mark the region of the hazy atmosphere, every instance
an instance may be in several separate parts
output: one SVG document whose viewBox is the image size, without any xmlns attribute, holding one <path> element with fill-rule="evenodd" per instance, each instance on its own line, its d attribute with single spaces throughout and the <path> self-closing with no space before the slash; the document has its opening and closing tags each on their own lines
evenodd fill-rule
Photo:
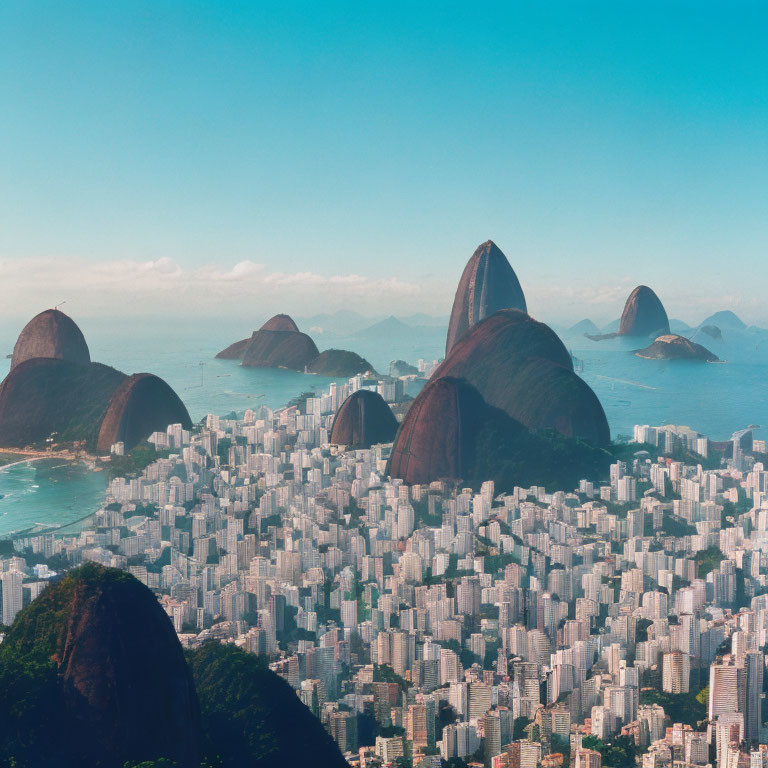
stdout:
<svg viewBox="0 0 768 768">
<path fill-rule="evenodd" d="M 767 323 L 765 258 L 768 162 L 765 4 L 695 2 L 491 4 L 462 8 L 459 4 L 227 3 L 33 3 L 9 1 L 0 6 L 0 280 L 5 289 L 0 314 L 16 318 L 65 300 L 78 317 L 133 314 L 228 315 L 237 312 L 255 320 L 279 310 L 308 313 L 346 308 L 373 314 L 425 312 L 448 316 L 453 286 L 475 245 L 491 237 L 504 251 L 525 286 L 533 315 L 555 322 L 615 319 L 636 282 L 652 283 L 672 314 L 694 323 L 723 306 L 739 311 L 748 323 Z"/>
</svg>

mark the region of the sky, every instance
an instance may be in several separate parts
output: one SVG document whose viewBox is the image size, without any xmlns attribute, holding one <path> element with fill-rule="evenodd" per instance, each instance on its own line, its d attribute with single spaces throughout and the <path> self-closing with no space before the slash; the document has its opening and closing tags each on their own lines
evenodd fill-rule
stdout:
<svg viewBox="0 0 768 768">
<path fill-rule="evenodd" d="M 660 1 L 455 3 L 381 2 L 58 2 L 4 0 L 0 7 L 0 318 L 29 316 L 64 299 L 73 317 L 182 314 L 213 317 L 285 311 L 301 315 L 346 308 L 371 314 L 448 313 L 461 271 L 477 245 L 490 238 L 504 251 L 521 280 L 532 315 L 554 322 L 615 319 L 632 287 L 643 282 L 654 287 L 672 316 L 696 323 L 715 310 L 733 308 L 749 323 L 768 325 L 768 6 L 763 2 Z"/>
</svg>

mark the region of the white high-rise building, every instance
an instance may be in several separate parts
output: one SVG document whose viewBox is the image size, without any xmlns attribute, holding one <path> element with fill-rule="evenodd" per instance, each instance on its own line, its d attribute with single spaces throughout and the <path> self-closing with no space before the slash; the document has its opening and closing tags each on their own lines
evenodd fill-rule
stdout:
<svg viewBox="0 0 768 768">
<path fill-rule="evenodd" d="M 2 582 L 2 620 L 3 624 L 8 625 L 12 624 L 17 614 L 23 608 L 23 591 L 22 587 L 24 575 L 18 571 L 13 570 L 2 574 L 0 578 Z"/>
<path fill-rule="evenodd" d="M 665 653 L 663 657 L 663 665 L 662 688 L 664 692 L 676 694 L 689 692 L 690 672 L 690 656 L 685 653 L 674 651 L 669 653 Z"/>
</svg>

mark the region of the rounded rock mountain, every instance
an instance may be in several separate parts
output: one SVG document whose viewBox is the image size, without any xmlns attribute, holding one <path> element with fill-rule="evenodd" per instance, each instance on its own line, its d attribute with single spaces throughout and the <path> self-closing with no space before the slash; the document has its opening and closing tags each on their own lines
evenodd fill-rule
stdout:
<svg viewBox="0 0 768 768">
<path fill-rule="evenodd" d="M 63 360 L 84 365 L 90 363 L 89 349 L 81 330 L 71 318 L 58 309 L 49 309 L 38 314 L 28 322 L 21 332 L 14 347 L 11 364 L 11 369 L 27 360 L 37 358 L 46 358 Z"/>
<path fill-rule="evenodd" d="M 266 331 L 290 331 L 299 332 L 299 329 L 294 320 L 288 314 L 277 314 L 264 323 L 259 330 Z"/>
<path fill-rule="evenodd" d="M 330 443 L 337 445 L 343 445 L 353 449 L 366 449 L 376 444 L 392 442 L 399 426 L 391 409 L 379 394 L 368 390 L 358 390 L 350 395 L 342 404 L 335 416 L 331 432 Z"/>
<path fill-rule="evenodd" d="M 0 648 L 0 679 L 4 692 L 0 706 L 0 731 L 10 719 L 24 765 L 87 765 L 96 768 L 122 768 L 126 762 L 156 759 L 161 756 L 173 761 L 181 768 L 193 768 L 199 761 L 200 712 L 193 679 L 171 622 L 151 591 L 134 577 L 122 571 L 89 564 L 68 573 L 62 580 L 52 584 L 18 615 Z M 14 687 L 26 700 L 29 708 L 21 721 L 14 703 Z"/>
<path fill-rule="evenodd" d="M 322 352 L 307 365 L 308 372 L 330 377 L 336 377 L 349 378 L 358 374 L 374 370 L 372 365 L 363 357 L 352 351 L 336 349 L 329 349 Z"/>
<path fill-rule="evenodd" d="M 245 367 L 284 368 L 303 372 L 309 364 L 318 357 L 319 352 L 313 340 L 307 335 L 298 331 L 286 330 L 258 330 L 252 336 L 245 350 L 241 364 Z"/>
<path fill-rule="evenodd" d="M 127 377 L 124 373 L 98 363 L 84 365 L 53 358 L 33 358 L 16 365 L 9 373 L 0 385 L 0 446 L 20 447 L 41 442 L 54 435 L 55 442 L 83 441 L 95 446 L 100 427 L 113 393 Z"/>
<path fill-rule="evenodd" d="M 189 429 L 192 424 L 188 411 L 176 393 L 163 379 L 148 373 L 139 373 L 126 377 L 113 393 L 100 427 L 97 445 L 98 451 L 108 451 L 114 443 L 123 442 L 127 451 L 156 431 L 165 431 L 169 424 L 181 423 L 184 429 Z"/>
<path fill-rule="evenodd" d="M 634 289 L 628 298 L 620 320 L 620 327 L 618 332 L 620 336 L 656 336 L 669 334 L 669 319 L 662 303 L 654 291 L 646 285 L 640 285 Z"/>
<path fill-rule="evenodd" d="M 517 276 L 506 257 L 493 241 L 488 240 L 477 248 L 464 269 L 456 292 L 450 318 L 446 344 L 446 355 L 450 352 L 455 344 L 476 324 L 498 311 L 504 309 L 517 309 L 523 312 L 528 312 L 524 295 Z"/>
<path fill-rule="evenodd" d="M 433 375 L 435 379 L 444 376 L 464 379 L 474 386 L 488 405 L 503 411 L 529 429 L 535 431 L 554 429 L 567 437 L 577 438 L 601 446 L 610 442 L 610 433 L 604 410 L 591 388 L 574 372 L 571 355 L 552 329 L 519 310 L 502 310 L 476 325 L 459 341 Z"/>
</svg>

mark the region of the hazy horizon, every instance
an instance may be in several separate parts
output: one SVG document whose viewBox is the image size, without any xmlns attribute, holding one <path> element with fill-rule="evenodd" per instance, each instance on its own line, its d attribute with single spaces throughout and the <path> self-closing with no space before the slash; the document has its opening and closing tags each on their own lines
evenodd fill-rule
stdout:
<svg viewBox="0 0 768 768">
<path fill-rule="evenodd" d="M 589 317 L 600 323 L 617 318 L 630 289 L 641 283 L 652 285 L 671 315 L 691 321 L 723 308 L 733 309 L 749 323 L 768 325 L 765 269 L 768 151 L 764 130 L 768 109 L 764 73 L 768 9 L 747 1 L 726 7 L 685 2 L 550 4 L 545 9 L 521 4 L 434 9 L 428 6 L 373 8 L 302 4 L 124 4 L 7 2 L 0 11 L 0 282 L 5 288 L 0 317 L 21 319 L 64 300 L 72 317 L 163 315 L 262 316 L 281 311 L 305 315 L 345 308 L 379 314 L 448 313 L 460 272 L 479 243 L 493 238 L 516 269 L 533 315 L 562 325 Z"/>
</svg>

